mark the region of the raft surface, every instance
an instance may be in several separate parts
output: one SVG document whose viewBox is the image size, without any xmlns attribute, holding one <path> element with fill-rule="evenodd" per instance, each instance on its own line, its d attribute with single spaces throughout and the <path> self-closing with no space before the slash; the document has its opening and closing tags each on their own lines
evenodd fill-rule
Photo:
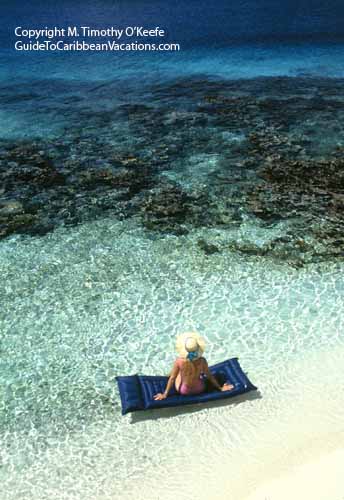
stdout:
<svg viewBox="0 0 344 500">
<path fill-rule="evenodd" d="M 167 407 L 181 406 L 183 405 L 201 403 L 213 400 L 223 399 L 239 395 L 257 389 L 250 381 L 242 369 L 237 358 L 233 358 L 209 367 L 212 373 L 221 385 L 226 382 L 230 383 L 234 385 L 234 390 L 221 392 L 217 390 L 208 382 L 206 392 L 195 395 L 179 395 L 173 386 L 169 395 L 166 399 L 159 401 L 152 399 L 155 394 L 164 392 L 169 377 L 163 376 L 146 376 L 142 375 L 120 376 L 116 377 L 120 393 L 122 408 L 122 414 L 124 415 L 130 412 Z"/>
</svg>

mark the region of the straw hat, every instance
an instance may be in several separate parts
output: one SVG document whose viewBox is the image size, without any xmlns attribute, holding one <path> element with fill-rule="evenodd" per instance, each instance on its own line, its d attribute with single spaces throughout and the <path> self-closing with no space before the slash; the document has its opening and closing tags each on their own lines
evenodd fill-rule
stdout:
<svg viewBox="0 0 344 500">
<path fill-rule="evenodd" d="M 176 349 L 180 357 L 184 358 L 188 358 L 188 353 L 193 353 L 197 355 L 192 357 L 195 359 L 201 357 L 205 349 L 205 340 L 196 332 L 185 332 L 177 336 L 176 343 Z"/>
</svg>

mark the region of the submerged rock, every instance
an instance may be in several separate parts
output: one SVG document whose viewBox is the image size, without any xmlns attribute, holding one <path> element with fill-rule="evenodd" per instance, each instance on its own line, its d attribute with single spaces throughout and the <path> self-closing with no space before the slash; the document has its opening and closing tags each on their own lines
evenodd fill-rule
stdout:
<svg viewBox="0 0 344 500">
<path fill-rule="evenodd" d="M 197 241 L 198 246 L 203 250 L 206 255 L 212 255 L 212 254 L 220 252 L 220 251 L 219 247 L 211 243 L 210 243 L 203 239 L 201 239 Z"/>
<path fill-rule="evenodd" d="M 38 189 L 42 187 L 47 188 L 64 184 L 65 180 L 64 176 L 55 168 L 50 158 L 46 156 L 44 152 L 38 149 L 33 145 L 25 143 L 8 149 L 0 158 L 0 178 L 6 192 L 15 189 L 22 183 L 30 184 L 31 187 Z"/>
<path fill-rule="evenodd" d="M 92 110 L 78 102 L 73 123 L 61 137 L 55 139 L 18 141 L 3 141 L 0 145 L 0 237 L 17 232 L 32 234 L 43 234 L 60 224 L 71 225 L 106 215 L 121 219 L 132 216 L 155 236 L 170 233 L 181 235 L 200 227 L 219 228 L 230 235 L 250 220 L 254 227 L 266 231 L 266 238 L 240 237 L 227 246 L 227 250 L 257 255 L 265 255 L 302 265 L 315 259 L 343 256 L 344 190 L 344 133 L 338 125 L 344 117 L 344 87 L 342 79 L 278 78 L 223 81 L 192 78 L 154 86 L 150 90 L 152 104 L 134 102 L 107 109 Z M 207 239 L 198 241 L 199 247 L 208 255 L 225 249 Z M 287 226 L 278 236 L 276 229 L 280 223 Z"/>
<path fill-rule="evenodd" d="M 35 216 L 30 214 L 22 214 L 18 215 L 16 214 L 10 218 L 6 217 L 6 218 L 0 215 L 0 237 L 4 237 L 14 233 L 23 233 L 30 232 L 36 220 Z"/>
<path fill-rule="evenodd" d="M 180 226 L 189 221 L 192 214 L 192 202 L 190 196 L 176 185 L 165 185 L 164 187 L 147 193 L 147 197 L 141 202 L 141 210 L 143 214 L 143 223 L 147 229 L 156 230 L 161 230 L 180 234 L 182 228 L 182 234 L 188 231 Z"/>
<path fill-rule="evenodd" d="M 12 200 L 5 200 L 1 201 L 0 199 L 0 217 L 20 214 L 24 211 L 22 203 L 20 201 Z"/>
</svg>

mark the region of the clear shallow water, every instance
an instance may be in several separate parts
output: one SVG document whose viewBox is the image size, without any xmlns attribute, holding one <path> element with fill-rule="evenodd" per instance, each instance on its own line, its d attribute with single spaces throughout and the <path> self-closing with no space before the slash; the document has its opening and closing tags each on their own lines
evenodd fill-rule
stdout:
<svg viewBox="0 0 344 500">
<path fill-rule="evenodd" d="M 222 498 L 215 485 L 219 475 L 206 470 L 210 460 L 221 475 L 226 471 L 228 493 L 237 494 L 243 484 L 239 474 L 244 470 L 250 479 L 244 485 L 253 486 L 259 479 L 259 463 L 268 451 L 280 459 L 280 432 L 287 433 L 286 450 L 333 432 L 343 432 L 343 391 L 338 390 L 337 379 L 343 357 L 343 266 L 331 263 L 298 271 L 266 260 L 246 259 L 227 253 L 206 257 L 195 244 L 201 233 L 151 240 L 134 223 L 104 220 L 66 230 L 62 228 L 40 239 L 12 237 L 1 243 L 0 259 L 3 278 L 0 289 L 2 308 L 1 312 L 2 358 L 1 384 L 4 389 L 1 418 L 2 499 L 85 498 L 171 498 L 175 487 L 166 476 L 165 467 L 179 475 L 186 466 L 192 479 L 181 490 L 186 497 L 189 487 Z M 174 335 L 185 328 L 198 328 L 208 339 L 207 358 L 211 364 L 236 355 L 260 389 L 263 399 L 250 399 L 238 405 L 192 408 L 182 412 L 170 410 L 155 420 L 153 411 L 141 417 L 122 417 L 114 376 L 125 373 L 167 373 L 174 360 Z M 201 465 L 205 479 L 197 483 L 196 478 Z M 189 450 L 195 455 L 190 462 Z M 205 455 L 199 456 L 199 445 Z"/>
<path fill-rule="evenodd" d="M 211 229 L 193 230 L 188 236 L 159 238 L 144 232 L 136 219 L 120 222 L 106 218 L 72 227 L 62 227 L 41 238 L 10 237 L 0 242 L 0 331 L 1 341 L 0 460 L 1 500 L 175 499 L 176 484 L 181 498 L 241 499 L 263 480 L 291 465 L 293 456 L 312 454 L 343 443 L 343 396 L 340 380 L 343 363 L 343 264 L 329 262 L 297 269 L 265 259 L 243 257 L 229 250 L 228 241 L 241 239 L 263 244 L 280 231 L 278 225 L 269 231 L 248 221 L 232 232 Z M 112 6 L 102 1 L 69 4 L 5 2 L 0 29 L 0 139 L 7 140 L 38 137 L 44 140 L 62 138 L 68 130 L 77 128 L 96 144 L 99 122 L 104 132 L 103 115 L 114 113 L 119 104 L 147 104 L 171 106 L 170 121 L 189 104 L 186 98 L 175 104 L 163 86 L 193 77 L 203 82 L 267 76 L 343 77 L 342 6 L 337 1 L 325 6 L 323 2 L 286 2 L 280 5 L 274 1 L 220 2 L 211 12 L 203 0 L 187 3 L 171 2 L 131 2 L 130 8 L 121 1 Z M 238 398 L 235 403 L 160 412 L 122 418 L 114 375 L 130 373 L 167 374 L 174 358 L 174 335 L 190 328 L 197 328 L 208 340 L 207 357 L 211 364 L 236 355 L 262 393 L 262 398 Z M 12 54 L 12 29 L 19 24 L 115 23 L 135 23 L 138 18 L 142 23 L 168 25 L 172 38 L 185 48 L 178 54 L 113 56 Z M 207 175 L 216 167 L 221 142 L 213 143 L 162 173 L 188 188 L 207 183 Z M 122 120 L 115 126 L 111 121 L 105 140 L 127 153 L 131 145 L 140 146 L 141 129 L 134 130 Z M 341 139 L 341 131 L 322 133 L 321 118 L 308 124 L 319 136 L 324 151 L 332 150 Z M 202 238 L 225 243 L 221 253 L 206 256 L 197 243 Z M 223 130 L 229 144 L 238 143 L 244 138 Z M 160 102 L 151 89 L 156 83 L 162 87 Z"/>
</svg>

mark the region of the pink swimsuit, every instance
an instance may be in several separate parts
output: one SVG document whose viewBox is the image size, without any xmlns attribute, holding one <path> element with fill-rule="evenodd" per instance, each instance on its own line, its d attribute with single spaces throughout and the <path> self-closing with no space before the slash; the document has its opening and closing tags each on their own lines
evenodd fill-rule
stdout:
<svg viewBox="0 0 344 500">
<path fill-rule="evenodd" d="M 204 379 L 199 378 L 197 379 L 196 379 L 194 383 L 190 386 L 183 382 L 181 378 L 181 383 L 179 389 L 177 389 L 178 392 L 183 395 L 197 394 L 203 392 L 205 388 L 205 384 L 203 380 Z M 184 361 L 183 358 L 177 358 L 177 363 L 180 370 L 183 365 Z"/>
</svg>

